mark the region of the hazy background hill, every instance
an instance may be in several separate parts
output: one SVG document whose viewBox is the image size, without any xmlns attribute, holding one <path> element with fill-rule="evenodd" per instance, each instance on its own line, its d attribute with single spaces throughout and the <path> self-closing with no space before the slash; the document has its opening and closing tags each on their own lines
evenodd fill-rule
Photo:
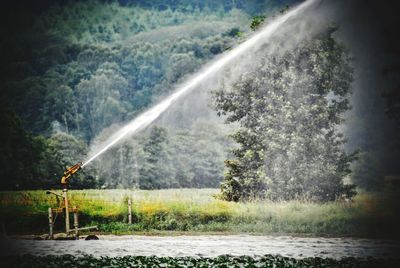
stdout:
<svg viewBox="0 0 400 268">
<path fill-rule="evenodd" d="M 2 54 L 0 69 L 0 122 L 2 127 L 0 149 L 0 189 L 25 189 L 57 187 L 64 168 L 84 159 L 89 150 L 112 133 L 118 126 L 131 119 L 168 93 L 178 84 L 204 64 L 242 41 L 250 30 L 251 17 L 258 15 L 272 16 L 288 6 L 302 1 L 286 0 L 246 0 L 162 1 L 155 0 L 133 1 L 1 1 L 1 28 L 0 47 Z M 199 91 L 171 110 L 146 131 L 114 148 L 74 179 L 71 186 L 76 188 L 95 187 L 119 188 L 218 187 L 223 177 L 224 163 L 234 145 L 230 137 L 233 126 L 225 126 L 211 108 L 208 96 Z M 349 48 L 355 59 L 355 79 L 351 104 L 353 108 L 349 113 L 345 131 L 348 151 L 361 150 L 358 161 L 354 162 L 351 178 L 357 185 L 369 190 L 383 189 L 385 176 L 400 174 L 397 163 L 400 152 L 398 129 L 398 91 L 393 85 L 397 83 L 398 66 L 395 59 L 399 52 L 392 26 L 397 24 L 385 15 L 392 6 L 367 3 L 341 1 L 330 1 L 339 6 L 337 16 L 342 23 L 338 36 L 345 40 L 356 40 L 358 45 Z M 345 31 L 346 25 L 358 25 Z"/>
<path fill-rule="evenodd" d="M 252 14 L 272 14 L 293 1 L 94 1 L 30 1 L 15 3 L 4 3 L 2 28 L 6 29 L 1 41 L 1 50 L 6 52 L 1 65 L 2 123 L 7 126 L 4 130 L 1 160 L 5 165 L 1 175 L 1 188 L 16 189 L 50 187 L 58 184 L 58 179 L 65 167 L 82 160 L 92 142 L 111 132 L 114 126 L 132 118 L 154 102 L 155 98 L 166 94 L 186 75 L 192 73 L 212 58 L 240 42 L 242 32 L 248 32 Z M 228 152 L 226 129 L 211 112 L 204 101 L 196 111 L 206 110 L 178 126 L 169 124 L 151 129 L 136 139 L 132 139 L 115 148 L 105 156 L 108 160 L 92 166 L 72 182 L 72 187 L 131 187 L 152 188 L 175 187 L 217 187 L 223 176 L 223 162 Z"/>
</svg>

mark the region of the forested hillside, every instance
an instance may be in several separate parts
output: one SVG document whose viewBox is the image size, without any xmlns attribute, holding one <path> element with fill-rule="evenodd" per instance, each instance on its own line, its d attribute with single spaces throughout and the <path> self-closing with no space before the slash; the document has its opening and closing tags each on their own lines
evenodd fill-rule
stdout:
<svg viewBox="0 0 400 268">
<path fill-rule="evenodd" d="M 35 6 L 28 2 L 27 7 L 11 4 L 10 10 L 23 12 L 10 12 L 4 8 L 2 27 L 6 30 L 1 40 L 1 50 L 7 52 L 1 63 L 1 108 L 1 124 L 7 126 L 3 133 L 1 163 L 5 168 L 1 172 L 1 188 L 8 189 L 38 188 L 56 186 L 64 168 L 81 160 L 88 153 L 88 147 L 104 129 L 131 119 L 154 102 L 157 97 L 165 95 L 180 81 L 212 58 L 240 42 L 242 33 L 249 31 L 252 14 L 270 14 L 295 1 L 93 1 L 65 1 Z M 217 187 L 222 178 L 224 160 L 228 154 L 226 131 L 217 124 L 198 120 L 173 132 L 166 127 L 156 127 L 114 149 L 111 160 L 93 165 L 71 183 L 73 187 L 130 187 L 153 188 L 176 187 Z"/>
</svg>

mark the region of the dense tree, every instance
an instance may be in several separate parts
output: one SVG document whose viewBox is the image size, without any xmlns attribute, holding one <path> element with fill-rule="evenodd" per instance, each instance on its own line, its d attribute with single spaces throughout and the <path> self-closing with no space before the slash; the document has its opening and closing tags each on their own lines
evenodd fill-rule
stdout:
<svg viewBox="0 0 400 268">
<path fill-rule="evenodd" d="M 192 126 L 191 131 L 178 131 L 171 139 L 171 149 L 173 153 L 173 161 L 175 163 L 175 175 L 180 187 L 195 187 L 199 188 L 210 187 L 218 187 L 221 180 L 224 168 L 223 165 L 223 159 L 228 155 L 225 146 L 227 142 L 225 137 L 218 126 L 211 122 L 204 122 L 200 121 Z"/>
<path fill-rule="evenodd" d="M 0 147 L 0 160 L 1 170 L 0 168 L 1 189 L 14 189 L 25 188 L 28 184 L 31 188 L 35 183 L 34 179 L 37 174 L 36 166 L 38 162 L 40 146 L 39 142 L 37 142 L 22 129 L 20 120 L 10 109 L 6 108 L 5 104 L 0 105 L 0 123 L 3 127 L 1 132 Z"/>
<path fill-rule="evenodd" d="M 5 52 L 0 67 L 1 100 L 8 104 L 6 110 L 10 117 L 2 116 L 8 123 L 9 132 L 4 132 L 11 144 L 2 147 L 5 152 L 2 162 L 12 161 L 15 165 L 9 165 L 4 172 L 5 187 L 12 189 L 17 185 L 21 188 L 56 187 L 60 176 L 65 167 L 82 160 L 87 148 L 104 129 L 131 119 L 150 105 L 155 98 L 167 94 L 187 75 L 218 54 L 233 46 L 238 40 L 239 33 L 246 32 L 250 15 L 263 9 L 273 10 L 281 5 L 280 1 L 265 1 L 255 0 L 251 2 L 211 1 L 157 1 L 103 1 L 92 0 L 54 2 L 20 5 L 12 5 L 16 12 L 0 9 L 3 29 L 5 33 L 0 40 L 0 49 Z M 222 133 L 215 133 L 216 137 L 203 131 L 201 135 L 186 129 L 177 134 L 169 130 L 164 142 L 157 143 L 155 135 L 143 136 L 140 141 L 123 143 L 109 152 L 115 157 L 106 163 L 85 168 L 86 172 L 80 172 L 71 182 L 71 187 L 80 188 L 100 186 L 129 188 L 141 186 L 146 188 L 183 187 L 216 187 L 222 177 L 222 160 L 227 152 L 216 140 Z M 159 155 L 155 149 L 164 150 Z"/>
<path fill-rule="evenodd" d="M 126 188 L 135 189 L 139 188 L 139 183 L 140 177 L 139 170 L 144 164 L 144 154 L 142 146 L 140 146 L 143 142 L 142 140 L 138 141 L 135 139 L 125 141 L 121 144 L 110 149 L 107 155 L 100 156 L 91 166 L 92 168 L 92 173 L 96 175 L 102 182 L 100 186 L 106 188 Z"/>
<path fill-rule="evenodd" d="M 63 127 L 63 131 L 69 133 L 70 129 L 76 128 L 76 121 L 77 103 L 76 103 L 73 91 L 68 85 L 62 85 L 57 87 L 52 90 L 47 94 L 44 106 L 46 110 L 44 113 L 48 116 L 55 121 L 59 122 Z"/>
<path fill-rule="evenodd" d="M 34 173 L 32 173 L 32 182 L 21 186 L 21 189 L 32 188 L 58 188 L 60 184 L 60 179 L 65 169 L 81 160 L 86 153 L 86 145 L 81 141 L 79 141 L 72 136 L 62 132 L 52 135 L 49 139 L 42 136 L 34 137 L 33 142 L 34 146 L 32 152 L 37 155 L 34 159 L 35 163 L 24 163 L 28 167 L 34 167 Z M 92 188 L 98 188 L 98 183 L 93 177 L 84 170 L 73 177 L 70 181 L 70 187 L 75 189 Z"/>
<path fill-rule="evenodd" d="M 344 185 L 343 180 L 350 172 L 351 155 L 347 155 L 343 150 L 344 139 L 337 127 L 342 121 L 343 115 L 349 108 L 350 83 L 352 82 L 350 61 L 345 49 L 332 38 L 332 30 L 329 30 L 313 39 L 304 41 L 298 46 L 285 52 L 282 56 L 264 57 L 256 70 L 242 75 L 237 83 L 228 90 L 216 91 L 216 106 L 219 112 L 227 116 L 227 122 L 239 122 L 240 128 L 232 137 L 241 146 L 233 151 L 235 159 L 225 161 L 228 169 L 222 188 L 222 198 L 235 201 L 260 198 L 283 199 L 305 198 L 320 200 L 333 200 L 344 195 L 353 195 L 352 185 Z"/>
<path fill-rule="evenodd" d="M 171 155 L 168 149 L 167 144 L 168 143 L 167 130 L 161 127 L 153 127 L 150 131 L 149 137 L 143 148 L 145 161 L 144 165 L 140 169 L 140 180 L 139 182 L 140 188 L 146 189 L 150 189 L 169 188 L 177 187 L 178 185 L 174 178 L 173 168 L 171 160 Z"/>
<path fill-rule="evenodd" d="M 86 128 L 85 132 L 89 140 L 90 140 L 105 127 L 110 125 L 113 122 L 117 122 L 122 120 L 122 116 L 125 112 L 123 105 L 120 101 L 120 90 L 125 87 L 127 87 L 127 82 L 123 77 L 110 70 L 107 72 L 100 68 L 95 74 L 91 76 L 90 80 L 82 80 L 77 86 L 77 92 L 80 105 L 80 112 L 84 115 L 82 124 Z"/>
<path fill-rule="evenodd" d="M 232 143 L 225 137 L 226 131 L 215 122 L 199 121 L 194 123 L 188 128 L 180 126 L 169 127 L 158 125 L 134 137 L 111 149 L 92 163 L 92 174 L 104 179 L 103 186 L 107 188 L 143 188 L 147 189 L 160 188 L 188 188 L 195 187 L 199 188 L 212 187 L 218 187 L 224 170 L 223 161 L 227 154 L 227 149 Z"/>
<path fill-rule="evenodd" d="M 374 155 L 373 153 L 363 152 L 359 154 L 357 161 L 354 164 L 353 169 L 354 171 L 352 177 L 352 181 L 359 187 L 369 191 L 382 190 L 383 186 L 382 174 L 384 174 L 378 159 Z"/>
</svg>

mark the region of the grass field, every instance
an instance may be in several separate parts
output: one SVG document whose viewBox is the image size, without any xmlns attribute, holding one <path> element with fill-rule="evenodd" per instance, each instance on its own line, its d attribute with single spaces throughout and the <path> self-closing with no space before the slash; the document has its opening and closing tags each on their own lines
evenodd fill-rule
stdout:
<svg viewBox="0 0 400 268">
<path fill-rule="evenodd" d="M 368 194 L 364 193 L 360 194 L 351 202 L 338 202 L 320 203 L 300 201 L 280 202 L 263 201 L 244 203 L 237 203 L 222 201 L 212 197 L 219 192 L 215 189 L 172 189 L 151 191 L 137 190 L 69 190 L 71 205 L 79 208 L 81 225 L 98 224 L 100 232 L 118 234 L 140 233 L 157 234 L 168 232 L 212 233 L 217 232 L 236 233 L 271 234 L 284 234 L 338 236 L 380 237 L 391 237 L 398 236 L 396 210 L 397 203 L 392 201 L 387 195 Z M 0 215 L 7 234 L 19 234 L 46 233 L 48 229 L 47 208 L 59 206 L 55 195 L 48 195 L 43 191 L 20 191 L 18 192 L 0 192 Z M 128 212 L 127 202 L 128 198 L 132 198 L 133 224 L 127 224 Z M 56 229 L 62 232 L 64 219 L 61 214 L 56 217 Z"/>
</svg>

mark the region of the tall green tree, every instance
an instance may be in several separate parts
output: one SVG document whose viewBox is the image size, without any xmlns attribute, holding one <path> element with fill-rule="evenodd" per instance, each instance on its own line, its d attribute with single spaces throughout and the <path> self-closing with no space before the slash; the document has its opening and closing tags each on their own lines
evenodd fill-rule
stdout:
<svg viewBox="0 0 400 268">
<path fill-rule="evenodd" d="M 34 163 L 37 163 L 37 155 L 33 148 L 35 147 L 32 138 L 22 129 L 20 120 L 15 114 L 14 112 L 7 108 L 3 105 L 0 105 L 0 124 L 4 127 L 0 134 L 0 163 L 1 167 L 0 172 L 0 187 L 2 190 L 7 189 L 21 189 L 26 184 L 32 185 L 34 183 L 33 179 L 35 171 Z"/>
<path fill-rule="evenodd" d="M 52 186 L 57 183 L 52 179 L 54 168 L 57 164 L 53 154 L 50 151 L 49 140 L 42 136 L 34 136 L 28 133 L 23 130 L 21 121 L 16 114 L 3 103 L 0 107 L 0 123 L 4 128 L 0 135 L 0 189 L 5 190 L 11 190 L 34 189 Z"/>
<path fill-rule="evenodd" d="M 172 188 L 178 186 L 178 185 L 174 178 L 174 172 L 171 160 L 171 156 L 167 146 L 168 138 L 167 130 L 162 127 L 155 126 L 150 130 L 150 134 L 146 142 L 143 147 L 145 162 L 140 170 L 140 180 L 139 182 L 140 188 L 149 189 Z"/>
<path fill-rule="evenodd" d="M 353 186 L 344 185 L 343 180 L 350 172 L 350 164 L 354 155 L 347 155 L 343 149 L 344 139 L 337 126 L 343 121 L 343 115 L 349 108 L 349 99 L 352 77 L 352 70 L 349 56 L 345 48 L 332 37 L 333 29 L 328 29 L 326 32 L 303 42 L 279 56 L 264 57 L 255 71 L 242 75 L 232 88 L 216 91 L 216 107 L 220 113 L 226 115 L 228 123 L 238 122 L 241 128 L 231 136 L 241 146 L 233 150 L 234 158 L 226 161 L 227 171 L 224 181 L 221 194 L 224 199 L 236 201 L 263 198 L 288 200 L 298 198 L 321 200 L 333 200 L 344 195 L 354 195 Z"/>
<path fill-rule="evenodd" d="M 47 157 L 43 159 L 42 165 L 48 173 L 47 177 L 49 181 L 48 185 L 59 187 L 60 179 L 65 169 L 83 160 L 87 152 L 87 147 L 85 143 L 77 139 L 73 136 L 66 133 L 60 132 L 52 135 L 48 140 Z M 71 188 L 79 189 L 88 188 L 97 188 L 98 185 L 94 177 L 88 174 L 86 169 L 84 169 L 72 177 L 69 182 Z"/>
</svg>

